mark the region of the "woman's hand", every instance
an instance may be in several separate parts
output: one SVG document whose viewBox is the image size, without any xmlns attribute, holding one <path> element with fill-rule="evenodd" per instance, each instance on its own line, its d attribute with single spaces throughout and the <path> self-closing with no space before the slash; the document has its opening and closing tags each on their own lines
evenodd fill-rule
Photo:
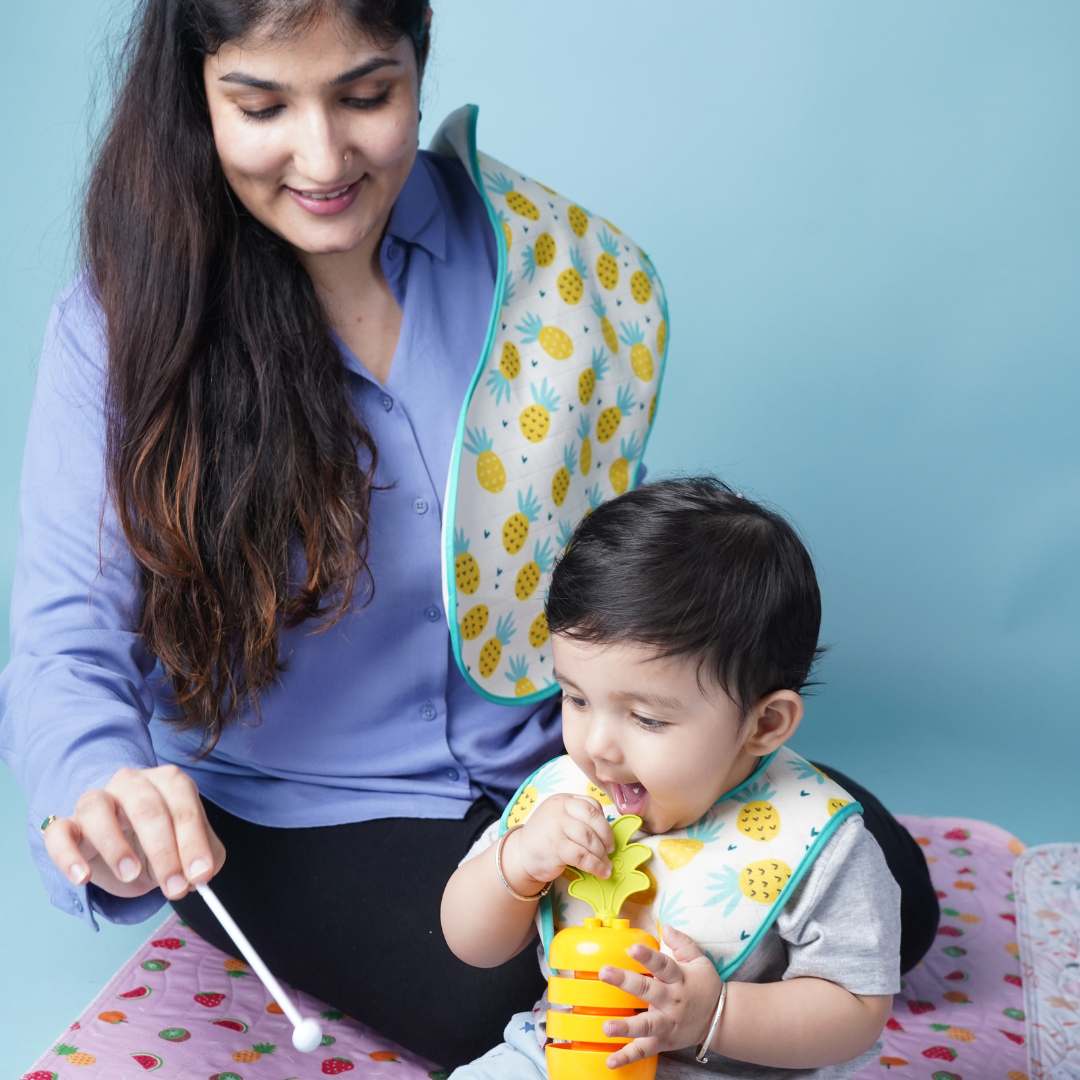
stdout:
<svg viewBox="0 0 1080 1080">
<path fill-rule="evenodd" d="M 627 1036 L 633 1039 L 606 1060 L 607 1066 L 612 1069 L 667 1051 L 698 1045 L 704 1039 L 720 994 L 722 982 L 712 962 L 690 937 L 667 924 L 663 929 L 663 938 L 675 955 L 670 956 L 641 945 L 630 946 L 627 953 L 653 973 L 652 978 L 621 968 L 603 967 L 598 978 L 648 1002 L 648 1010 L 633 1017 L 604 1022 L 604 1033 L 614 1036 Z"/>
<path fill-rule="evenodd" d="M 72 817 L 55 819 L 43 832 L 46 849 L 54 864 L 76 885 L 91 882 L 112 895 L 125 898 L 139 897 L 159 886 L 171 901 L 185 896 L 193 885 L 206 882 L 222 868 L 226 851 L 207 821 L 195 782 L 177 766 L 167 765 L 144 769 L 123 768 L 113 775 L 104 788 L 88 790 L 79 798 Z"/>
<path fill-rule="evenodd" d="M 598 801 L 584 796 L 556 795 L 547 799 L 533 812 L 524 826 L 517 830 L 518 836 L 508 841 L 504 861 L 506 872 L 524 884 L 526 893 L 538 891 L 544 884 L 559 877 L 568 865 L 606 879 L 611 871 L 608 855 L 615 847 L 614 835 Z"/>
</svg>

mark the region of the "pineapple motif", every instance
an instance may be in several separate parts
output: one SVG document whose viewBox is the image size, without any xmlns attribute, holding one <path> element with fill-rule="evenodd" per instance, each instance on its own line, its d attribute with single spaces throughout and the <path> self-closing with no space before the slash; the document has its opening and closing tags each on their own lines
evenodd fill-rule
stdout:
<svg viewBox="0 0 1080 1080">
<path fill-rule="evenodd" d="M 662 319 L 659 325 L 657 332 L 656 345 L 658 354 L 662 357 L 665 351 L 667 342 L 667 323 L 666 319 Z"/>
<path fill-rule="evenodd" d="M 667 889 L 661 896 L 656 915 L 657 938 L 662 940 L 663 926 L 685 927 L 688 914 L 683 907 L 682 891 Z M 635 899 L 643 903 L 645 894 L 639 894 Z"/>
<path fill-rule="evenodd" d="M 539 220 L 540 214 L 535 204 L 525 195 L 514 189 L 513 182 L 504 174 L 485 174 L 485 180 L 490 191 L 495 195 L 504 197 L 510 210 L 516 214 L 533 221 Z"/>
<path fill-rule="evenodd" d="M 650 426 L 653 424 L 655 418 L 656 402 L 656 395 L 653 395 L 650 401 L 648 412 L 648 422 Z"/>
<path fill-rule="evenodd" d="M 602 494 L 598 484 L 586 489 L 586 496 L 590 506 L 583 512 L 583 517 L 588 515 L 602 504 L 603 500 Z"/>
<path fill-rule="evenodd" d="M 688 865 L 707 843 L 715 840 L 723 826 L 723 821 L 718 821 L 712 814 L 708 814 L 687 828 L 685 838 L 661 840 L 659 844 L 659 854 L 670 870 L 678 870 Z"/>
<path fill-rule="evenodd" d="M 578 248 L 574 246 L 570 253 L 571 266 L 563 270 L 557 278 L 557 286 L 561 297 L 566 304 L 575 305 L 580 302 L 584 294 L 584 281 L 588 275 L 587 267 Z"/>
<path fill-rule="evenodd" d="M 545 644 L 549 637 L 549 629 L 546 611 L 541 611 L 534 619 L 530 626 L 529 633 L 529 642 L 535 648 L 539 648 Z"/>
<path fill-rule="evenodd" d="M 557 536 L 557 542 L 562 550 L 569 544 L 574 532 L 573 525 L 568 521 L 560 521 Z"/>
<path fill-rule="evenodd" d="M 602 336 L 607 347 L 613 354 L 617 354 L 619 350 L 619 341 L 614 328 L 607 316 L 607 310 L 599 294 L 594 293 L 592 300 L 592 310 L 600 321 Z"/>
<path fill-rule="evenodd" d="M 528 676 L 528 665 L 525 655 L 510 658 L 508 673 L 504 676 L 515 685 L 515 697 L 520 697 L 535 693 L 535 686 Z"/>
<path fill-rule="evenodd" d="M 748 837 L 758 841 L 771 841 L 779 835 L 781 822 L 779 813 L 769 800 L 775 796 L 775 790 L 767 784 L 754 783 L 733 797 L 742 804 L 737 821 L 737 828 Z"/>
<path fill-rule="evenodd" d="M 261 1042 L 253 1045 L 250 1050 L 237 1051 L 233 1053 L 233 1059 L 239 1063 L 253 1063 L 258 1061 L 262 1056 L 266 1056 L 274 1053 L 276 1047 L 273 1043 Z"/>
<path fill-rule="evenodd" d="M 790 763 L 797 777 L 803 780 L 810 779 L 814 779 L 818 785 L 823 785 L 827 779 L 826 775 L 816 766 L 807 761 L 797 760 L 792 760 Z"/>
<path fill-rule="evenodd" d="M 589 219 L 589 213 L 579 206 L 575 205 L 570 205 L 568 212 L 568 218 L 571 228 L 578 237 L 583 237 L 587 231 Z"/>
<path fill-rule="evenodd" d="M 722 903 L 726 905 L 723 914 L 729 917 L 738 905 L 742 896 L 760 904 L 771 904 L 780 896 L 791 877 L 792 869 L 781 860 L 762 860 L 746 865 L 739 874 L 729 865 L 719 873 L 710 874 L 708 881 L 712 894 L 706 902 L 710 904 Z"/>
<path fill-rule="evenodd" d="M 618 283 L 619 275 L 618 257 L 619 253 L 618 243 L 605 227 L 599 235 L 599 241 L 603 250 L 596 262 L 597 277 L 603 287 L 609 290 L 615 288 Z"/>
<path fill-rule="evenodd" d="M 513 828 L 524 823 L 537 802 L 538 796 L 538 789 L 533 785 L 528 785 L 522 792 L 514 804 L 507 818 L 507 828 Z"/>
<path fill-rule="evenodd" d="M 579 466 L 582 476 L 587 475 L 591 468 L 592 460 L 592 445 L 589 437 L 591 429 L 591 419 L 586 415 L 582 415 L 578 428 L 577 434 L 581 440 L 581 445 L 579 453 Z"/>
<path fill-rule="evenodd" d="M 630 385 L 628 384 L 618 389 L 616 397 L 616 405 L 608 407 L 600 413 L 597 423 L 597 438 L 602 443 L 606 443 L 616 434 L 622 419 L 626 415 L 633 409 L 636 403 L 633 397 Z"/>
<path fill-rule="evenodd" d="M 588 405 L 595 390 L 597 382 L 602 380 L 608 369 L 608 360 L 602 348 L 593 349 L 590 366 L 582 371 L 579 376 L 578 385 L 579 402 L 583 405 Z"/>
<path fill-rule="evenodd" d="M 827 807 L 829 816 L 832 817 L 844 807 L 850 804 L 850 800 L 835 797 L 828 800 Z"/>
<path fill-rule="evenodd" d="M 489 608 L 483 604 L 478 604 L 468 610 L 462 620 L 460 626 L 462 637 L 467 640 L 474 640 L 483 632 L 487 625 L 489 617 Z"/>
<path fill-rule="evenodd" d="M 89 1066 L 95 1064 L 97 1059 L 94 1055 L 80 1050 L 77 1047 L 62 1043 L 54 1047 L 54 1053 L 66 1059 L 66 1063 L 76 1066 Z"/>
<path fill-rule="evenodd" d="M 550 432 L 551 414 L 558 410 L 560 399 L 545 377 L 539 388 L 534 384 L 530 384 L 530 390 L 534 403 L 523 409 L 519 416 L 519 426 L 526 439 L 534 443 L 542 442 Z"/>
<path fill-rule="evenodd" d="M 517 377 L 521 369 L 520 351 L 512 342 L 504 342 L 498 367 L 488 371 L 487 385 L 497 404 L 504 400 L 509 401 L 511 396 L 511 381 Z"/>
<path fill-rule="evenodd" d="M 464 444 L 466 451 L 477 455 L 476 472 L 478 483 L 486 490 L 492 493 L 499 493 L 506 484 L 506 472 L 502 461 L 492 449 L 493 441 L 485 429 L 467 429 Z"/>
<path fill-rule="evenodd" d="M 634 272 L 631 277 L 631 293 L 634 300 L 641 304 L 648 302 L 652 295 L 652 282 L 656 274 L 649 258 L 641 251 L 642 269 Z"/>
<path fill-rule="evenodd" d="M 541 546 L 540 542 L 535 543 L 533 559 L 525 564 L 519 569 L 515 582 L 515 596 L 522 601 L 528 600 L 537 587 L 542 576 L 550 572 L 553 564 L 553 557 L 550 547 L 550 540 L 545 540 Z"/>
<path fill-rule="evenodd" d="M 628 324 L 623 322 L 620 326 L 620 340 L 630 347 L 630 355 L 631 365 L 635 375 L 644 381 L 651 381 L 654 375 L 654 362 L 652 354 L 647 345 L 644 344 L 644 334 L 638 323 Z"/>
<path fill-rule="evenodd" d="M 535 523 L 541 511 L 541 504 L 534 494 L 531 484 L 526 494 L 519 491 L 517 496 L 518 511 L 508 517 L 504 523 L 502 531 L 503 545 L 508 554 L 516 554 L 524 545 L 528 537 L 530 524 Z"/>
<path fill-rule="evenodd" d="M 566 332 L 555 326 L 545 325 L 539 316 L 531 313 L 526 315 L 523 321 L 515 327 L 522 335 L 521 341 L 524 345 L 538 342 L 543 350 L 555 360 L 567 360 L 573 353 L 574 347 L 572 339 Z"/>
<path fill-rule="evenodd" d="M 616 494 L 622 494 L 626 491 L 629 484 L 630 472 L 630 466 L 642 454 L 643 446 L 638 440 L 636 434 L 632 434 L 629 440 L 620 440 L 620 456 L 614 460 L 609 468 L 609 479 Z"/>
<path fill-rule="evenodd" d="M 557 251 L 556 241 L 549 232 L 544 232 L 537 237 L 533 244 L 525 248 L 522 256 L 524 264 L 523 275 L 527 281 L 531 283 L 538 267 L 545 268 L 553 264 Z"/>
<path fill-rule="evenodd" d="M 576 448 L 573 443 L 564 448 L 563 456 L 564 464 L 555 473 L 552 480 L 552 500 L 556 506 L 562 506 L 567 496 L 574 471 L 576 456 Z"/>
<path fill-rule="evenodd" d="M 613 801 L 604 789 L 589 781 L 586 791 L 586 795 L 597 800 L 603 806 L 614 806 Z"/>
<path fill-rule="evenodd" d="M 503 234 L 507 251 L 508 253 L 512 247 L 513 235 L 510 225 L 504 213 L 501 210 L 497 212 L 496 217 L 501 227 Z"/>
<path fill-rule="evenodd" d="M 481 649 L 480 658 L 480 673 L 485 678 L 489 678 L 496 670 L 501 659 L 503 647 L 507 645 L 516 632 L 513 622 L 513 617 L 508 613 L 500 618 L 496 625 L 495 635 L 488 640 Z"/>
<path fill-rule="evenodd" d="M 462 529 L 455 531 L 454 543 L 455 563 L 455 577 L 457 589 L 464 594 L 471 595 L 477 591 L 480 583 L 480 569 L 476 559 L 469 551 L 470 542 Z"/>
</svg>

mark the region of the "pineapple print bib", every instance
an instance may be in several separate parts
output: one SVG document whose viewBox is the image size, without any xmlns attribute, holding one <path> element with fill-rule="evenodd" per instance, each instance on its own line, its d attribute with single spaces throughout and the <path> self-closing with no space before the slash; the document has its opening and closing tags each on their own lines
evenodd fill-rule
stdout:
<svg viewBox="0 0 1080 1080">
<path fill-rule="evenodd" d="M 708 955 L 723 979 L 733 975 L 779 916 L 787 900 L 842 821 L 863 808 L 825 774 L 788 747 L 783 747 L 762 760 L 752 775 L 718 799 L 706 815 L 688 828 L 657 836 L 638 833 L 632 839 L 651 848 L 654 856 L 640 868 L 651 879 L 651 888 L 627 898 L 621 913 L 632 925 L 661 937 L 661 927 L 669 923 L 692 937 Z M 585 776 L 565 754 L 545 764 L 525 781 L 505 810 L 499 826 L 500 835 L 525 821 L 544 799 L 559 793 L 587 795 L 599 800 L 610 821 L 619 815 L 611 800 Z M 579 924 L 594 912 L 587 904 L 569 895 L 570 875 L 560 877 L 538 907 L 537 923 L 546 954 L 556 930 Z"/>
<path fill-rule="evenodd" d="M 461 160 L 485 202 L 499 249 L 496 287 L 485 346 L 459 416 L 444 502 L 442 549 L 444 598 L 455 658 L 469 685 L 492 701 L 522 705 L 555 693 L 544 603 L 552 567 L 582 517 L 604 501 L 633 487 L 654 417 L 668 346 L 667 304 L 662 286 L 647 255 L 614 225 L 476 150 L 476 107 L 466 106 L 445 119 L 430 149 Z"/>
</svg>

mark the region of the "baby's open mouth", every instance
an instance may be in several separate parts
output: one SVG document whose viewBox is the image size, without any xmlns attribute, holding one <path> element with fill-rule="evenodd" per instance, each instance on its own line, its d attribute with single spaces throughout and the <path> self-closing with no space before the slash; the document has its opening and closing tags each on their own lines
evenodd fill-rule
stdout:
<svg viewBox="0 0 1080 1080">
<path fill-rule="evenodd" d="M 640 814 L 644 808 L 648 798 L 648 792 L 644 785 L 639 783 L 627 784 L 613 784 L 609 785 L 611 795 L 620 814 Z"/>
</svg>

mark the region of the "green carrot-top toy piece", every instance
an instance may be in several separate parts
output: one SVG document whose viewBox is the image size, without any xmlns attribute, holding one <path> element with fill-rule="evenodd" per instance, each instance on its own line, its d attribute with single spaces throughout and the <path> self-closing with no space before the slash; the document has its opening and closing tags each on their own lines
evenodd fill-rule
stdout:
<svg viewBox="0 0 1080 1080">
<path fill-rule="evenodd" d="M 649 877 L 637 868 L 651 857 L 652 851 L 644 844 L 628 842 L 642 824 L 642 818 L 629 814 L 618 817 L 611 825 L 615 840 L 615 850 L 610 854 L 611 876 L 605 880 L 572 867 L 566 868 L 577 878 L 569 885 L 568 893 L 590 905 L 599 919 L 612 919 L 618 917 L 621 907 L 628 897 L 649 888 L 651 884 Z"/>
</svg>

